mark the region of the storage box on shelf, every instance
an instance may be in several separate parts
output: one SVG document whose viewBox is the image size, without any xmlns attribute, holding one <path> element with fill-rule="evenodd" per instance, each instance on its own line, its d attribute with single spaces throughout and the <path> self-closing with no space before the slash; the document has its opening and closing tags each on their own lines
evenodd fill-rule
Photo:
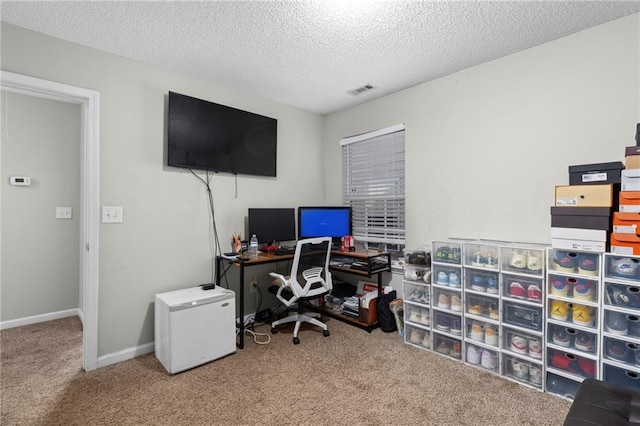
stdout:
<svg viewBox="0 0 640 426">
<path fill-rule="evenodd" d="M 463 346 L 462 327 L 463 323 L 462 312 L 463 299 L 462 294 L 462 241 L 446 240 L 444 241 L 433 241 L 432 246 L 432 282 L 431 286 L 432 296 L 432 318 L 433 350 L 456 360 L 462 360 L 463 354 Z"/>
<path fill-rule="evenodd" d="M 600 296 L 601 282 L 600 277 L 602 258 L 601 253 L 572 251 L 554 248 L 549 248 L 547 254 L 548 267 L 547 278 L 546 353 L 547 391 L 571 399 L 575 395 L 574 391 L 585 378 L 599 378 L 600 317 Z M 562 382 L 564 386 L 550 386 Z"/>
<path fill-rule="evenodd" d="M 431 312 L 430 267 L 427 263 L 415 264 L 406 263 L 408 257 L 405 253 L 405 262 L 403 266 L 403 307 L 405 328 L 404 337 L 406 343 L 425 349 L 431 349 L 431 335 L 430 331 L 431 317 Z"/>
<path fill-rule="evenodd" d="M 635 390 L 640 390 L 640 257 L 605 253 L 604 258 L 604 282 L 602 294 L 603 307 L 601 356 L 602 368 L 602 380 L 621 386 Z"/>
</svg>

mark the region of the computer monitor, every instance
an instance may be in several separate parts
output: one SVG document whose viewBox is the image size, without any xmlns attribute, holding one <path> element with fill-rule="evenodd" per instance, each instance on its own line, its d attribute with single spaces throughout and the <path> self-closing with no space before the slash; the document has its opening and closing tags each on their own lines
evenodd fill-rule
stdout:
<svg viewBox="0 0 640 426">
<path fill-rule="evenodd" d="M 295 216 L 295 208 L 248 208 L 248 230 L 247 241 L 255 233 L 260 244 L 265 244 L 270 245 L 275 242 L 277 247 L 280 242 L 296 241 Z"/>
<path fill-rule="evenodd" d="M 333 245 L 339 245 L 340 241 L 343 236 L 352 234 L 352 211 L 350 206 L 317 206 L 315 207 L 298 207 L 298 239 L 310 238 L 327 236 L 332 238 Z"/>
</svg>

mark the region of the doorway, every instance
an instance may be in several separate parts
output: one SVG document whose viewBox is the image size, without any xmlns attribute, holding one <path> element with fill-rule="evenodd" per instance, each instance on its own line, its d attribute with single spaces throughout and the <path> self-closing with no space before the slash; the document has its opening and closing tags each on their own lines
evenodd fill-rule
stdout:
<svg viewBox="0 0 640 426">
<path fill-rule="evenodd" d="M 83 370 L 89 371 L 97 368 L 98 298 L 98 271 L 99 249 L 98 245 L 99 223 L 99 92 L 4 71 L 0 71 L 0 85 L 2 89 L 15 93 L 79 105 L 81 112 L 81 144 L 82 148 L 81 163 L 81 234 L 80 261 L 81 265 L 80 284 L 83 296 Z"/>
</svg>

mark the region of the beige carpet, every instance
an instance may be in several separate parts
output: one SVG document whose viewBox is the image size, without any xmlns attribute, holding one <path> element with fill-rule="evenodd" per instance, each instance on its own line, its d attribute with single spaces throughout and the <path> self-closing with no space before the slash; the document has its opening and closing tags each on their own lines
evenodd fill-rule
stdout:
<svg viewBox="0 0 640 426">
<path fill-rule="evenodd" d="M 81 370 L 81 325 L 77 317 L 0 331 L 1 425 L 268 425 L 285 424 L 308 425 L 350 424 L 363 425 L 561 425 L 570 405 L 568 401 L 530 389 L 480 370 L 404 344 L 397 333 L 386 333 L 376 330 L 371 334 L 334 320 L 328 320 L 332 336 L 324 338 L 316 329 L 304 329 L 300 335 L 301 343 L 295 347 L 291 342 L 291 327 L 273 336 L 270 345 L 258 345 L 249 338 L 246 342 L 246 349 L 203 366 L 172 376 L 167 373 L 153 354 L 86 373 Z M 257 331 L 269 333 L 269 326 L 260 326 Z"/>
</svg>

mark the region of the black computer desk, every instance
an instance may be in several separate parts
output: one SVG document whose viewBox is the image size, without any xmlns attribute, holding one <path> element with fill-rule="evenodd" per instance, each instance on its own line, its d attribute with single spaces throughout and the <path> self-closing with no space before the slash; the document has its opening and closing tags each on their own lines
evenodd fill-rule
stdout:
<svg viewBox="0 0 640 426">
<path fill-rule="evenodd" d="M 295 253 L 285 254 L 259 253 L 257 257 L 245 261 L 235 260 L 231 260 L 222 256 L 216 256 L 216 284 L 220 285 L 222 274 L 222 267 L 225 262 L 233 263 L 234 265 L 239 267 L 239 330 L 237 344 L 238 349 L 244 349 L 244 331 L 245 331 L 244 320 L 245 268 L 248 267 L 293 260 Z M 390 271 L 390 254 L 387 252 L 382 252 L 371 250 L 358 250 L 354 251 L 338 250 L 332 250 L 331 253 L 332 258 L 347 258 L 366 262 L 368 266 L 363 269 L 353 269 L 346 266 L 330 266 L 330 270 L 367 277 L 377 276 L 378 294 L 382 294 L 382 272 Z M 337 313 L 333 313 L 328 310 L 319 310 L 323 313 L 334 318 L 370 331 L 377 326 L 377 323 L 372 325 L 359 323 L 358 321 Z M 384 267 L 374 263 L 374 259 L 383 259 L 385 263 Z"/>
</svg>

